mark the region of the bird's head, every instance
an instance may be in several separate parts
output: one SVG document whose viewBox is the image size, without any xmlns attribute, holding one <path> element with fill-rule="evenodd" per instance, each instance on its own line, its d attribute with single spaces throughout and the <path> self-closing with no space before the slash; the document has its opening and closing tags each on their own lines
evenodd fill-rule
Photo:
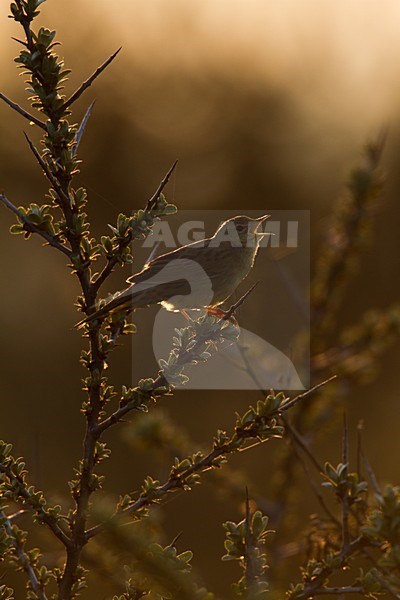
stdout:
<svg viewBox="0 0 400 600">
<path fill-rule="evenodd" d="M 215 234 L 215 237 L 220 238 L 226 241 L 231 241 L 232 245 L 246 246 L 248 244 L 253 247 L 258 245 L 264 235 L 270 235 L 260 230 L 263 223 L 268 219 L 270 215 L 265 215 L 258 218 L 251 218 L 244 215 L 240 215 L 227 220 L 221 224 Z"/>
</svg>

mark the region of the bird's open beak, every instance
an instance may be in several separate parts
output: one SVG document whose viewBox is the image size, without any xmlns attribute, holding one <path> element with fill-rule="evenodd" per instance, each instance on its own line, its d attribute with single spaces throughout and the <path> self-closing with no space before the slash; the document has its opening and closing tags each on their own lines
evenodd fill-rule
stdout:
<svg viewBox="0 0 400 600">
<path fill-rule="evenodd" d="M 269 233 L 265 233 L 261 231 L 259 231 L 259 229 L 265 221 L 269 218 L 270 218 L 270 215 L 264 215 L 264 216 L 254 219 L 253 218 L 254 226 L 254 233 L 259 236 L 263 236 L 270 235 Z"/>
</svg>

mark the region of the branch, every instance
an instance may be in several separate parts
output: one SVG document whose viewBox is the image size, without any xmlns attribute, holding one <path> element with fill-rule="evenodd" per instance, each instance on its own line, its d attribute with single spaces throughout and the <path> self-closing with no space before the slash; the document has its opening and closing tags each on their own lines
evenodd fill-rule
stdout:
<svg viewBox="0 0 400 600">
<path fill-rule="evenodd" d="M 120 407 L 106 419 L 99 423 L 95 431 L 98 436 L 105 430 L 122 419 L 126 414 L 133 410 L 138 409 L 137 404 L 129 403 Z M 178 362 L 183 365 L 189 364 L 200 347 L 210 341 L 209 332 L 207 336 L 202 336 L 201 331 L 197 334 L 195 343 L 189 350 L 185 350 L 179 354 Z M 228 311 L 224 313 L 221 319 L 221 323 L 227 320 L 233 316 L 235 312 L 243 303 L 256 286 L 258 282 L 250 287 L 235 304 L 230 307 Z M 165 386 L 169 389 L 170 385 L 168 379 L 161 373 L 146 391 L 149 396 L 149 401 L 152 397 L 152 392 Z"/>
<path fill-rule="evenodd" d="M 350 540 L 349 527 L 349 499 L 347 485 L 342 496 L 342 534 L 343 538 L 342 542 L 343 550 L 348 546 Z M 343 422 L 343 441 L 342 462 L 346 467 L 346 473 L 348 469 L 349 457 L 348 432 L 346 415 L 344 415 Z"/>
<path fill-rule="evenodd" d="M 254 546 L 254 542 L 252 533 L 251 528 L 251 517 L 250 504 L 247 485 L 246 487 L 245 510 L 245 524 L 244 547 L 244 557 L 245 573 L 246 587 L 248 591 L 250 590 L 256 581 L 256 575 L 253 563 L 252 556 L 252 550 Z"/>
<path fill-rule="evenodd" d="M 295 429 L 291 427 L 286 417 L 282 417 L 286 430 L 289 431 L 292 438 L 293 449 L 297 458 L 302 466 L 312 489 L 317 498 L 318 501 L 328 517 L 336 526 L 340 531 L 341 523 L 331 511 L 326 503 L 324 498 L 319 488 L 315 483 L 313 479 L 308 466 L 295 443 L 298 444 L 312 461 L 315 467 L 315 459 L 310 450 Z M 318 467 L 318 469 L 322 474 L 323 470 Z"/>
<path fill-rule="evenodd" d="M 65 237 L 71 248 L 68 253 L 81 286 L 84 302 L 88 306 L 95 305 L 96 293 L 91 289 L 90 280 L 91 257 L 87 258 L 82 242 L 86 235 L 86 223 L 82 223 L 84 216 L 81 206 L 74 205 L 70 185 L 76 171 L 77 161 L 70 151 L 76 135 L 76 128 L 64 120 L 68 108 L 92 83 L 96 78 L 116 56 L 116 51 L 70 98 L 63 102 L 59 94 L 60 85 L 67 73 L 62 71 L 63 63 L 52 51 L 53 44 L 47 45 L 45 49 L 39 48 L 38 38 L 30 29 L 31 22 L 38 12 L 31 9 L 35 2 L 26 3 L 22 0 L 15 0 L 18 10 L 12 9 L 15 21 L 19 21 L 24 29 L 29 53 L 34 57 L 37 52 L 49 61 L 51 78 L 43 70 L 45 61 L 29 61 L 25 55 L 20 59 L 31 76 L 32 83 L 40 83 L 37 96 L 43 112 L 53 125 L 53 129 L 44 140 L 47 156 L 43 157 L 27 137 L 30 147 L 56 194 L 58 203 L 65 219 Z M 74 585 L 83 577 L 80 568 L 80 558 L 85 541 L 83 536 L 90 511 L 89 502 L 94 489 L 92 485 L 96 463 L 96 440 L 93 432 L 99 421 L 102 408 L 102 386 L 97 383 L 105 367 L 100 343 L 99 328 L 93 328 L 89 333 L 89 349 L 91 360 L 88 366 L 87 390 L 86 429 L 83 444 L 83 455 L 78 472 L 78 487 L 71 493 L 76 504 L 69 520 L 70 537 L 59 528 L 59 523 L 63 524 L 57 513 L 35 505 L 34 497 L 29 498 L 29 489 L 24 488 L 17 496 L 22 498 L 35 509 L 40 519 L 45 521 L 66 546 L 67 556 L 63 571 L 58 580 L 58 600 L 69 600 L 73 594 Z M 40 99 L 46 95 L 46 102 Z"/>
<path fill-rule="evenodd" d="M 29 579 L 33 590 L 39 600 L 47 600 L 47 597 L 38 580 L 34 569 L 32 566 L 28 556 L 25 552 L 23 547 L 14 535 L 11 523 L 4 512 L 5 511 L 0 511 L 0 516 L 5 519 L 4 526 L 5 529 L 14 546 L 15 552 L 22 567 Z"/>
<path fill-rule="evenodd" d="M 296 404 L 301 400 L 307 397 L 319 389 L 337 378 L 337 375 L 333 375 L 327 379 L 311 388 L 300 394 L 294 398 L 289 400 L 280 408 L 280 412 L 284 412 Z"/>
<path fill-rule="evenodd" d="M 114 514 L 113 519 L 120 519 L 126 516 L 131 516 L 140 511 L 143 507 L 160 502 L 156 498 L 171 492 L 182 490 L 182 480 L 192 475 L 202 473 L 212 468 L 214 461 L 225 454 L 231 453 L 226 446 L 221 446 L 211 451 L 200 461 L 185 470 L 185 472 L 180 474 L 179 480 L 171 477 L 163 484 L 156 487 L 155 494 L 143 492 L 136 501 L 132 503 L 129 507 L 122 510 Z M 86 533 L 86 539 L 88 540 L 104 530 L 104 523 L 101 523 L 89 529 Z M 265 442 L 262 440 L 242 450 L 248 449 L 261 444 Z"/>
<path fill-rule="evenodd" d="M 63 200 L 69 205 L 70 203 L 70 199 L 63 190 L 60 184 L 55 176 L 50 170 L 48 166 L 30 139 L 24 131 L 24 135 L 28 143 L 30 148 L 47 178 L 59 196 L 61 202 Z"/>
<path fill-rule="evenodd" d="M 308 445 L 303 437 L 291 423 L 288 418 L 284 415 L 282 415 L 282 420 L 284 424 L 286 429 L 293 440 L 304 452 L 308 457 L 310 461 L 315 467 L 319 474 L 324 473 L 324 468 L 315 457 Z"/>
<path fill-rule="evenodd" d="M 72 147 L 72 156 L 76 156 L 78 148 L 79 145 L 84 132 L 85 128 L 90 117 L 95 103 L 95 99 L 90 105 L 87 110 L 76 133 L 74 143 Z"/>
<path fill-rule="evenodd" d="M 142 410 L 131 404 L 133 403 L 127 403 L 116 410 L 108 417 L 99 423 L 95 431 L 95 432 L 98 437 L 107 429 L 113 425 L 117 423 L 122 421 L 123 417 L 133 410 Z M 149 390 L 149 399 L 152 398 L 152 392 L 156 391 L 156 389 L 168 384 L 168 383 L 163 375 L 160 375 L 154 382 Z"/>
<path fill-rule="evenodd" d="M 286 432 L 288 433 L 291 439 L 293 449 L 307 476 L 310 484 L 321 506 L 333 523 L 340 528 L 341 524 L 339 520 L 334 516 L 325 502 L 323 496 L 313 480 L 307 465 L 299 451 L 299 447 L 304 452 L 320 475 L 325 470 L 315 457 L 305 440 L 297 430 L 291 423 L 289 419 L 286 415 L 282 414 L 281 419 L 285 427 Z M 264 397 L 268 395 L 267 391 L 261 389 L 260 385 L 245 352 L 242 351 L 242 348 L 239 344 L 239 349 L 246 365 L 246 369 L 252 378 L 256 385 L 260 387 L 260 392 Z"/>
<path fill-rule="evenodd" d="M 121 47 L 116 51 L 100 66 L 96 70 L 87 80 L 83 82 L 79 88 L 62 104 L 58 111 L 61 114 L 63 114 L 67 108 L 73 104 L 86 90 L 86 89 L 90 87 L 94 81 L 106 68 L 115 58 L 123 47 Z"/>
<path fill-rule="evenodd" d="M 383 501 L 382 491 L 381 490 L 375 474 L 371 466 L 367 457 L 361 449 L 361 456 L 369 479 L 373 490 L 378 501 Z"/>
<path fill-rule="evenodd" d="M 259 282 L 257 281 L 242 295 L 236 303 L 232 304 L 230 308 L 225 313 L 223 317 L 222 316 L 222 320 L 228 320 L 233 316 L 236 311 L 243 303 L 250 294 L 255 288 L 258 284 Z"/>
<path fill-rule="evenodd" d="M 325 584 L 326 579 L 336 571 L 340 571 L 345 564 L 348 558 L 363 548 L 368 542 L 364 537 L 360 536 L 350 543 L 346 548 L 335 555 L 340 561 L 334 568 L 326 566 L 320 570 L 320 571 L 315 577 L 312 582 L 305 586 L 303 591 L 296 593 L 296 600 L 308 600 L 316 596 L 324 593 L 323 589 L 331 589 L 319 587 Z"/>
<path fill-rule="evenodd" d="M 381 586 L 383 588 L 394 598 L 398 600 L 400 600 L 400 594 L 397 590 L 393 588 L 389 581 L 380 573 L 378 569 L 376 569 L 374 573 L 374 577 L 377 579 Z"/>
<path fill-rule="evenodd" d="M 121 406 L 108 417 L 98 424 L 96 431 L 96 435 L 98 436 L 111 426 L 121 421 L 124 416 L 133 410 L 140 410 L 132 403 L 128 403 L 123 406 Z M 280 407 L 279 412 L 282 412 L 287 410 L 304 398 L 310 395 L 337 377 L 333 376 L 328 379 L 320 383 L 292 399 L 287 401 Z M 153 381 L 150 388 L 148 388 L 149 398 L 152 398 L 151 394 L 159 388 L 169 385 L 167 380 L 161 373 L 157 379 Z M 233 304 L 235 310 L 242 304 L 245 299 L 254 288 L 256 284 L 254 284 L 242 297 L 234 306 Z M 222 320 L 226 320 L 226 315 L 225 314 Z M 201 339 L 201 343 L 205 342 Z M 234 311 L 231 312 L 231 317 Z M 193 352 L 194 348 L 190 350 Z M 227 312 L 229 313 L 231 309 Z"/>
<path fill-rule="evenodd" d="M 348 593 L 349 594 L 363 594 L 364 596 L 364 591 L 362 587 L 356 586 L 345 586 L 343 587 L 330 587 L 322 588 L 318 591 L 318 595 L 339 595 Z"/>
<path fill-rule="evenodd" d="M 177 490 L 188 489 L 198 481 L 193 479 L 206 471 L 220 466 L 227 458 L 231 454 L 245 451 L 260 445 L 272 438 L 282 436 L 282 428 L 276 427 L 276 421 L 282 410 L 282 405 L 284 409 L 290 402 L 279 402 L 271 408 L 271 402 L 278 400 L 280 393 L 272 399 L 270 395 L 264 400 L 265 410 L 258 402 L 257 409 L 250 407 L 243 417 L 238 416 L 234 432 L 230 437 L 220 431 L 214 439 L 214 449 L 202 457 L 197 454 L 172 467 L 168 480 L 161 484 L 156 482 L 148 488 L 144 486 L 138 498 L 127 507 L 115 513 L 114 518 L 119 518 L 132 515 L 140 511 L 144 507 L 159 502 L 164 495 Z M 100 523 L 87 531 L 85 535 L 87 541 L 104 529 L 104 523 Z M 103 430 L 112 423 L 113 415 L 98 425 L 97 433 Z M 310 394 L 324 384 L 320 384 L 309 390 Z M 181 463 L 184 467 L 180 467 Z"/>
<path fill-rule="evenodd" d="M 18 495 L 24 502 L 28 506 L 38 515 L 39 519 L 47 525 L 58 539 L 62 542 L 65 547 L 69 547 L 71 543 L 70 539 L 64 531 L 60 527 L 56 521 L 45 509 L 43 504 L 37 504 L 29 492 L 24 480 L 21 476 L 19 476 L 12 472 L 10 467 L 5 464 L 0 463 L 0 472 L 5 474 L 11 482 L 15 481 L 18 488 Z"/>
<path fill-rule="evenodd" d="M 92 285 L 93 292 L 97 293 L 100 287 L 112 272 L 114 268 L 119 262 L 118 257 L 114 256 L 109 259 L 106 265 Z M 176 160 L 171 167 L 159 185 L 156 191 L 148 201 L 144 210 L 151 211 L 153 208 L 162 191 L 168 182 L 170 177 L 176 166 L 178 161 Z M 117 254 L 132 242 L 132 233 L 125 238 L 126 239 L 120 241 Z"/>
<path fill-rule="evenodd" d="M 55 237 L 38 227 L 34 224 L 15 206 L 10 202 L 4 194 L 0 194 L 0 201 L 23 222 L 25 229 L 31 233 L 37 234 L 44 238 L 49 245 L 56 248 L 70 258 L 71 258 L 71 253 L 70 249 L 57 240 Z"/>
<path fill-rule="evenodd" d="M 335 321 L 335 316 L 344 297 L 344 291 L 350 277 L 350 270 L 345 268 L 350 260 L 359 255 L 365 233 L 366 227 L 373 223 L 372 212 L 375 201 L 381 194 L 383 187 L 383 178 L 378 169 L 386 141 L 387 129 L 383 127 L 375 139 L 365 146 L 361 164 L 350 173 L 347 196 L 341 199 L 334 208 L 334 218 L 328 232 L 325 246 L 320 253 L 317 262 L 311 290 L 311 305 L 313 317 L 313 337 L 315 343 L 322 338 Z M 352 277 L 355 269 L 351 269 Z M 329 293 L 333 289 L 335 293 Z"/>
<path fill-rule="evenodd" d="M 0 91 L 0 98 L 10 107 L 28 120 L 28 121 L 33 123 L 45 131 L 47 131 L 46 125 L 41 121 L 21 107 L 16 103 L 12 101 L 2 93 Z"/>
</svg>

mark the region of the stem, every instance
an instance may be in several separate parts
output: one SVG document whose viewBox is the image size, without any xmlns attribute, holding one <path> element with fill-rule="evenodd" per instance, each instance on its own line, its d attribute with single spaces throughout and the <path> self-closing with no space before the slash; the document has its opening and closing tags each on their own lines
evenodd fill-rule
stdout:
<svg viewBox="0 0 400 600">
<path fill-rule="evenodd" d="M 340 559 L 339 565 L 334 568 L 326 567 L 322 569 L 318 575 L 316 575 L 312 582 L 307 585 L 302 592 L 296 595 L 296 600 L 307 600 L 324 593 L 324 588 L 319 587 L 325 584 L 326 579 L 336 571 L 340 571 L 348 558 L 363 548 L 368 543 L 366 539 L 360 536 L 348 545 L 346 549 L 342 550 L 338 555 Z"/>
<path fill-rule="evenodd" d="M 362 587 L 354 586 L 345 586 L 343 587 L 332 587 L 320 589 L 316 595 L 339 595 L 348 593 L 349 594 L 364 594 L 364 591 Z"/>
<path fill-rule="evenodd" d="M 16 206 L 12 204 L 4 194 L 0 194 L 0 201 L 23 222 L 25 228 L 28 232 L 37 234 L 44 238 L 48 244 L 57 249 L 63 253 L 71 259 L 71 250 L 60 242 L 55 237 L 33 224 Z"/>
<path fill-rule="evenodd" d="M 34 116 L 29 113 L 2 93 L 0 91 L 0 98 L 11 108 L 20 114 L 30 122 L 33 123 L 42 129 L 46 131 L 46 125 L 41 121 Z"/>
<path fill-rule="evenodd" d="M 119 242 L 119 246 L 118 251 L 114 257 L 109 258 L 107 263 L 95 281 L 92 285 L 94 289 L 97 293 L 101 286 L 113 271 L 118 262 L 117 255 L 132 242 L 132 235 L 129 235 Z M 162 191 L 167 184 L 178 162 L 177 159 L 170 168 L 158 186 L 151 198 L 147 201 L 146 208 L 147 211 L 151 211 L 156 203 L 156 202 Z"/>
<path fill-rule="evenodd" d="M 111 55 L 103 64 L 99 66 L 93 74 L 85 81 L 81 85 L 71 96 L 68 100 L 65 101 L 59 109 L 58 112 L 60 115 L 65 114 L 66 109 L 70 107 L 86 90 L 87 88 L 91 86 L 94 81 L 107 67 L 115 58 L 121 50 L 123 48 L 121 47 Z"/>
<path fill-rule="evenodd" d="M 70 545 L 70 540 L 67 535 L 47 512 L 42 505 L 39 509 L 35 502 L 33 502 L 30 494 L 22 478 L 11 471 L 7 465 L 0 463 L 0 473 L 4 473 L 8 477 L 10 481 L 14 480 L 18 483 L 19 493 L 19 497 L 21 498 L 25 505 L 30 507 L 51 530 L 56 537 L 67 547 Z"/>
<path fill-rule="evenodd" d="M 13 532 L 11 523 L 4 512 L 0 511 L 1 516 L 6 519 L 4 527 L 8 535 L 12 542 L 14 549 L 19 561 L 29 580 L 32 588 L 39 600 L 47 600 L 47 597 L 38 580 L 34 569 L 31 564 L 28 556 L 25 552 L 23 547 L 16 539 Z"/>
<path fill-rule="evenodd" d="M 349 498 L 347 485 L 342 496 L 342 538 L 343 551 L 349 544 L 350 539 L 349 526 Z M 348 433 L 346 415 L 344 415 L 343 420 L 343 458 L 342 463 L 348 466 L 349 460 Z M 348 469 L 346 466 L 346 473 Z"/>
</svg>

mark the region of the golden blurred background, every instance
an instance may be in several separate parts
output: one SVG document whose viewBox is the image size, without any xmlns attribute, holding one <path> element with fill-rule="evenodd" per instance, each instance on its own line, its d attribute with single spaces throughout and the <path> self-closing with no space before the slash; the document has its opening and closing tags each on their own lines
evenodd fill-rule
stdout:
<svg viewBox="0 0 400 600">
<path fill-rule="evenodd" d="M 364 142 L 384 124 L 389 124 L 389 140 L 384 159 L 388 183 L 376 220 L 375 236 L 350 287 L 338 325 L 351 324 L 367 307 L 385 307 L 398 299 L 400 287 L 399 147 L 398 128 L 400 112 L 400 6 L 397 0 L 332 2 L 284 0 L 164 0 L 107 2 L 103 0 L 47 0 L 38 22 L 56 31 L 67 66 L 73 70 L 67 89 L 71 91 L 120 45 L 123 52 L 80 101 L 75 120 L 80 120 L 91 100 L 97 101 L 81 147 L 82 169 L 78 180 L 89 189 L 89 212 L 96 233 L 103 233 L 118 213 L 142 206 L 176 157 L 180 163 L 167 192 L 168 199 L 184 209 L 311 209 L 312 269 L 335 198 L 342 192 L 349 168 L 356 162 Z M 28 243 L 7 233 L 14 218 L 1 207 L 0 261 L 1 267 L 0 323 L 2 354 L 0 369 L 1 437 L 14 443 L 16 453 L 25 455 L 33 482 L 60 497 L 67 493 L 66 483 L 78 459 L 84 424 L 80 411 L 80 337 L 73 328 L 78 316 L 73 305 L 78 289 L 62 258 L 33 238 Z M 181 546 L 195 550 L 194 565 L 210 588 L 222 594 L 236 575 L 235 568 L 219 562 L 223 551 L 222 520 L 239 518 L 238 504 L 219 500 L 206 485 L 173 500 L 162 514 L 168 542 L 181 530 Z M 355 441 L 355 424 L 364 419 L 366 448 L 382 482 L 399 483 L 399 345 L 386 354 L 376 379 L 349 392 L 345 405 Z M 41 200 L 47 188 L 22 135 L 28 124 L 3 104 L 0 108 L 0 188 L 17 205 Z M 206 443 L 218 427 L 230 428 L 235 410 L 242 410 L 256 397 L 254 393 L 183 392 L 167 402 L 169 411 L 197 443 Z M 160 469 L 154 460 L 137 459 L 116 430 L 112 435 L 113 456 L 106 467 L 109 491 L 117 493 L 135 489 L 149 469 Z M 12 63 L 19 47 L 10 37 L 21 35 L 3 3 L 0 8 L 0 90 L 27 108 L 23 82 Z M 246 469 L 264 495 L 268 496 L 273 444 L 233 461 L 235 466 Z M 131 356 L 129 342 L 114 354 L 110 373 L 117 386 L 129 380 Z M 340 436 L 334 423 L 316 449 L 321 462 L 340 459 Z M 301 523 L 316 505 L 313 495 L 297 499 L 297 517 Z M 126 273 L 114 274 L 108 292 L 122 288 Z M 107 598 L 110 590 L 87 592 L 85 598 Z"/>
</svg>

